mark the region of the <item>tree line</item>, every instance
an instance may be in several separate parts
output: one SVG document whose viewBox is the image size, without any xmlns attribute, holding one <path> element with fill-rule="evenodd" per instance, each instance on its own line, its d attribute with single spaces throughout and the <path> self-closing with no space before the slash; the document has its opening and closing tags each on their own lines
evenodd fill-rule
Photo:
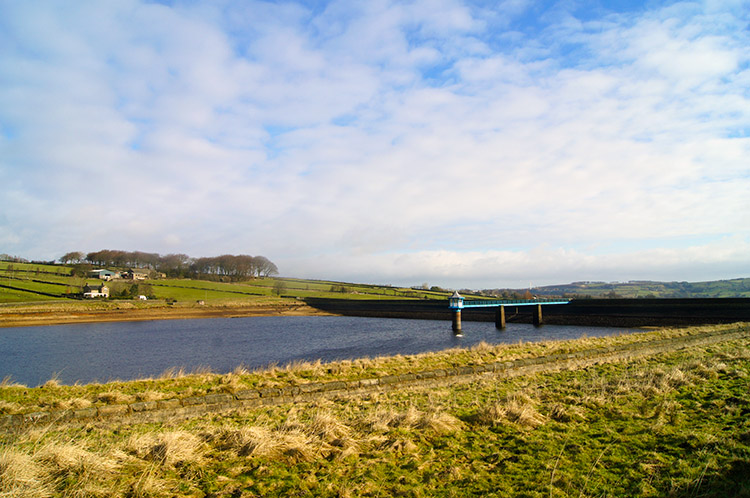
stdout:
<svg viewBox="0 0 750 498">
<path fill-rule="evenodd" d="M 106 250 L 94 251 L 96 252 L 84 253 L 76 251 L 67 253 L 58 259 L 62 264 L 87 264 L 105 267 L 125 267 L 149 269 L 163 273 L 172 278 L 227 278 L 231 280 L 239 280 L 248 278 L 265 277 L 278 274 L 278 269 L 276 265 L 264 256 L 237 255 L 226 254 L 222 256 L 193 258 L 185 254 L 171 254 L 163 255 L 138 251 Z"/>
</svg>

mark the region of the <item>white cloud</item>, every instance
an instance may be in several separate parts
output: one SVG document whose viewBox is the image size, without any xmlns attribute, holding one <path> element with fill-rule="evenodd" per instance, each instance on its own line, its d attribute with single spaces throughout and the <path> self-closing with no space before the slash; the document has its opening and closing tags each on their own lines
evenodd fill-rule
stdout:
<svg viewBox="0 0 750 498">
<path fill-rule="evenodd" d="M 538 11 L 536 26 L 519 26 L 526 10 L 540 6 L 517 1 L 502 9 L 477 8 L 457 1 L 296 4 L 190 2 L 168 6 L 132 1 L 113 3 L 10 5 L 0 28 L 0 212 L 0 237 L 5 251 L 46 259 L 74 249 L 95 250 L 101 246 L 202 255 L 229 252 L 263 254 L 278 263 L 284 274 L 400 283 L 511 284 L 518 280 L 608 279 L 608 275 L 705 275 L 747 271 L 748 212 L 750 110 L 747 11 L 688 3 L 584 19 L 572 11 L 561 17 Z M 596 252 L 617 245 L 628 248 L 614 255 Z M 720 239 L 723 250 L 697 242 Z"/>
</svg>

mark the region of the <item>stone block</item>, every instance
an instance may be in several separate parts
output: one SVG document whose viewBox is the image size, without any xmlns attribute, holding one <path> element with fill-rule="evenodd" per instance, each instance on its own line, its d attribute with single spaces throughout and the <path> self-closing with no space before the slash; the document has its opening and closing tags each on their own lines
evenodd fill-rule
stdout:
<svg viewBox="0 0 750 498">
<path fill-rule="evenodd" d="M 176 409 L 181 407 L 183 405 L 179 399 L 170 399 L 166 400 L 157 400 L 157 407 L 159 410 Z"/>
<path fill-rule="evenodd" d="M 345 383 L 346 387 L 346 390 L 351 391 L 357 390 L 361 388 L 362 386 L 361 382 L 357 380 L 353 381 L 348 381 Z"/>
<path fill-rule="evenodd" d="M 23 419 L 24 423 L 36 423 L 48 421 L 50 418 L 50 413 L 45 411 L 39 411 L 41 412 L 36 412 L 25 414 L 23 415 Z"/>
<path fill-rule="evenodd" d="M 191 397 L 188 397 L 181 400 L 181 405 L 184 407 L 193 406 L 198 405 L 205 404 L 205 400 L 203 396 L 195 396 Z"/>
<path fill-rule="evenodd" d="M 385 376 L 380 378 L 380 384 L 383 385 L 388 385 L 398 383 L 399 379 L 399 376 L 395 375 L 391 375 L 389 376 Z"/>
<path fill-rule="evenodd" d="M 138 412 L 149 411 L 157 409 L 158 405 L 156 401 L 147 401 L 143 402 L 138 402 L 129 404 L 131 410 L 134 412 Z"/>
<path fill-rule="evenodd" d="M 253 398 L 249 399 L 243 399 L 238 402 L 239 406 L 243 408 L 253 408 L 258 407 L 262 405 L 262 401 L 258 398 Z"/>
<path fill-rule="evenodd" d="M 306 384 L 302 384 L 298 386 L 300 390 L 301 393 L 307 393 L 320 392 L 322 389 L 323 384 L 319 383 L 310 383 Z"/>
<path fill-rule="evenodd" d="M 234 394 L 238 400 L 248 400 L 260 398 L 260 394 L 257 390 L 251 389 L 246 390 L 242 390 Z"/>
<path fill-rule="evenodd" d="M 333 382 L 330 382 L 323 384 L 323 388 L 322 390 L 326 392 L 342 390 L 346 390 L 346 383 L 341 381 L 337 381 Z"/>
<path fill-rule="evenodd" d="M 259 391 L 261 398 L 267 398 L 278 397 L 282 395 L 282 393 L 281 389 L 277 388 L 266 388 L 259 390 Z"/>
<path fill-rule="evenodd" d="M 97 408 L 97 412 L 100 417 L 118 415 L 123 415 L 128 413 L 129 409 L 128 405 L 105 405 Z"/>
<path fill-rule="evenodd" d="M 74 417 L 73 411 L 68 409 L 69 410 L 63 410 L 51 413 L 55 422 L 66 422 L 72 420 Z"/>
<path fill-rule="evenodd" d="M 206 404 L 216 404 L 227 403 L 232 401 L 235 399 L 229 394 L 221 394 L 218 393 L 214 394 L 209 394 L 204 397 Z"/>
<path fill-rule="evenodd" d="M 95 418 L 98 412 L 96 408 L 85 408 L 87 409 L 73 410 L 73 419 L 84 419 Z"/>
</svg>

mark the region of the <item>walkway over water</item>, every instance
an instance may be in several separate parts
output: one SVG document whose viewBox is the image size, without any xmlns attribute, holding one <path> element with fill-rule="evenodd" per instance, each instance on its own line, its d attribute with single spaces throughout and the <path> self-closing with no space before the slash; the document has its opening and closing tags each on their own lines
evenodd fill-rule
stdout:
<svg viewBox="0 0 750 498">
<path fill-rule="evenodd" d="M 515 306 L 540 305 L 549 305 L 568 304 L 571 300 L 563 299 L 543 299 L 525 299 L 503 300 L 464 300 L 462 308 L 475 307 Z M 451 309 L 455 309 L 453 307 L 449 306 Z"/>
<path fill-rule="evenodd" d="M 541 305 L 562 305 L 567 304 L 571 301 L 564 299 L 526 299 L 504 300 L 466 300 L 456 292 L 449 298 L 449 308 L 453 313 L 453 331 L 460 334 L 461 328 L 461 310 L 467 308 L 496 307 L 497 309 L 495 322 L 498 329 L 502 329 L 506 327 L 505 318 L 505 306 L 536 306 L 532 313 L 534 326 L 538 326 L 542 324 L 542 318 Z"/>
</svg>

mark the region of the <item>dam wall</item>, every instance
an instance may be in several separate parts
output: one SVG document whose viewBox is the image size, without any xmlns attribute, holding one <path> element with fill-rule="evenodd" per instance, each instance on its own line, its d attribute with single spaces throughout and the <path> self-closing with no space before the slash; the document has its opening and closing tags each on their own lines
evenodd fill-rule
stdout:
<svg viewBox="0 0 750 498">
<path fill-rule="evenodd" d="M 658 327 L 732 323 L 750 320 L 750 298 L 697 298 L 693 299 L 576 299 L 565 305 L 544 305 L 544 322 L 548 324 L 566 325 L 628 327 Z M 449 323 L 452 319 L 447 300 L 360 300 L 307 298 L 306 302 L 309 306 L 326 312 L 349 316 L 401 318 L 445 320 Z M 508 305 L 505 309 L 507 323 L 532 323 L 532 307 Z M 462 312 L 462 321 L 495 321 L 495 308 L 464 308 Z"/>
</svg>

